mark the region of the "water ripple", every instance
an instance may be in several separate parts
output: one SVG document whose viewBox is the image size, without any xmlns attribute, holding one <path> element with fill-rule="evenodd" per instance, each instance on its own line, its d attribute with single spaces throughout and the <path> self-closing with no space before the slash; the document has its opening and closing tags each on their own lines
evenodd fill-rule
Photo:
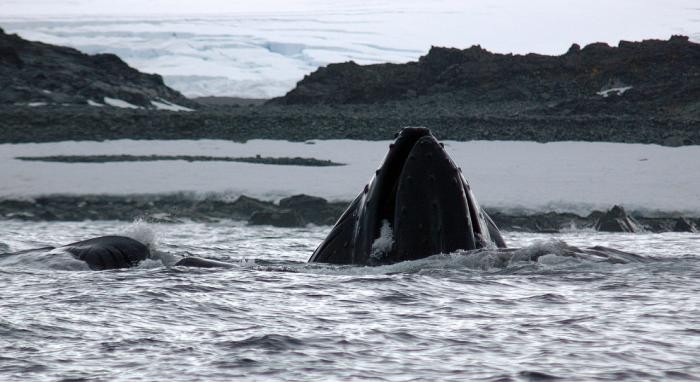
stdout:
<svg viewBox="0 0 700 382">
<path fill-rule="evenodd" d="M 329 227 L 312 227 L 301 230 L 249 227 L 225 223 L 131 226 L 157 250 L 174 256 L 186 253 L 232 262 L 231 269 L 193 269 L 167 266 L 160 262 L 129 270 L 94 272 L 37 266 L 37 261 L 5 263 L 0 258 L 0 380 L 169 380 L 421 380 L 536 381 L 559 380 L 691 380 L 700 378 L 697 351 L 700 341 L 700 241 L 689 235 L 615 235 L 577 232 L 555 235 L 509 234 L 510 243 L 525 250 L 509 255 L 486 253 L 438 255 L 428 259 L 380 267 L 354 267 L 304 263 Z M 0 239 L 12 251 L 71 240 L 76 237 L 125 232 L 118 222 L 64 223 L 39 223 L 5 222 L 0 229 Z M 594 261 L 548 258 L 544 261 L 517 257 L 566 244 L 581 246 L 596 245 L 600 241 L 655 259 L 649 262 L 611 264 Z"/>
</svg>

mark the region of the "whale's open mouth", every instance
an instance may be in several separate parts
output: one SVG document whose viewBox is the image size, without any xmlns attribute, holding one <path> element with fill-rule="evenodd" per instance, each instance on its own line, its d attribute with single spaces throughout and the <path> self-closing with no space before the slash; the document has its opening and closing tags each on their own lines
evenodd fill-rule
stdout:
<svg viewBox="0 0 700 382">
<path fill-rule="evenodd" d="M 381 167 L 377 171 L 372 181 L 374 187 L 373 192 L 373 198 L 368 200 L 368 204 L 374 205 L 377 210 L 377 217 L 375 221 L 379 226 L 383 225 L 385 221 L 389 223 L 391 227 L 394 227 L 396 207 L 397 192 L 402 179 L 403 179 L 404 168 L 412 154 L 413 149 L 421 142 L 421 145 L 429 144 L 437 142 L 428 129 L 422 128 L 404 128 L 397 136 L 395 142 L 390 145 L 390 149 Z M 372 231 L 378 231 L 379 227 L 375 224 Z M 415 156 L 411 160 L 415 160 Z"/>
<path fill-rule="evenodd" d="M 361 264 L 381 264 L 422 258 L 435 254 L 480 248 L 490 243 L 488 218 L 481 210 L 472 196 L 468 183 L 442 146 L 427 128 L 405 128 L 398 135 L 383 163 L 370 182 L 341 218 L 327 238 L 311 257 L 310 261 Z"/>
<path fill-rule="evenodd" d="M 416 259 L 439 253 L 447 253 L 462 249 L 471 249 L 479 247 L 483 229 L 479 222 L 479 209 L 469 192 L 469 187 L 458 168 L 435 137 L 426 128 L 405 128 L 399 134 L 368 190 L 367 210 L 365 214 L 371 217 L 370 209 L 376 209 L 376 214 L 368 225 L 372 227 L 370 237 L 383 238 L 382 230 L 388 224 L 392 229 L 392 234 L 395 244 L 386 252 L 379 254 L 370 250 L 370 262 L 384 263 Z"/>
</svg>

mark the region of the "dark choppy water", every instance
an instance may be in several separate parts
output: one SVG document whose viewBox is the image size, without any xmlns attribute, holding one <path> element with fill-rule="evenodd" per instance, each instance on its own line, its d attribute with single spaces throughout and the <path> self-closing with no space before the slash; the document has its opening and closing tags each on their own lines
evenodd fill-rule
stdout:
<svg viewBox="0 0 700 382">
<path fill-rule="evenodd" d="M 234 262 L 236 267 L 224 270 L 169 268 L 154 259 L 136 269 L 103 272 L 81 271 L 83 265 L 64 258 L 0 258 L 0 380 L 171 380 L 428 380 L 546 380 L 555 376 L 568 380 L 691 380 L 700 378 L 700 234 L 630 234 L 620 235 L 580 232 L 556 235 L 506 234 L 509 245 L 553 253 L 534 262 L 498 262 L 488 253 L 435 256 L 429 259 L 376 268 L 331 266 L 303 263 L 327 232 L 328 227 L 289 229 L 251 227 L 230 223 L 125 226 L 115 222 L 55 223 L 4 222 L 0 228 L 0 252 L 74 241 L 104 234 L 126 233 L 154 244 L 166 263 L 174 256 L 187 253 Z M 653 258 L 647 262 L 617 265 L 557 256 L 558 245 L 556 239 L 575 245 L 607 245 Z"/>
</svg>

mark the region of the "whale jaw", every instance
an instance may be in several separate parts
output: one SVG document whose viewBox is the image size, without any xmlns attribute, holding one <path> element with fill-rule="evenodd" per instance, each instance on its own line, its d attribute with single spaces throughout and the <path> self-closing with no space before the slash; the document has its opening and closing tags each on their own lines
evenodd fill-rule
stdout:
<svg viewBox="0 0 700 382">
<path fill-rule="evenodd" d="M 340 218 L 328 236 L 315 251 L 308 261 L 344 264 L 371 265 L 386 264 L 427 257 L 435 254 L 474 249 L 490 245 L 505 246 L 496 227 L 478 205 L 459 169 L 427 128 L 406 128 L 401 131 L 375 176 Z"/>
</svg>

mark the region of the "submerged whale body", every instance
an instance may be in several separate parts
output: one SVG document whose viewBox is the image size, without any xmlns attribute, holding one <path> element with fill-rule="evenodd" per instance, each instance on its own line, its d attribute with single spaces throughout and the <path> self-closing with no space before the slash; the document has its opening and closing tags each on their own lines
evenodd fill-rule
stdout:
<svg viewBox="0 0 700 382">
<path fill-rule="evenodd" d="M 142 243 L 132 238 L 121 236 L 102 236 L 58 247 L 51 246 L 26 250 L 18 252 L 6 254 L 3 256 L 20 255 L 27 255 L 33 253 L 44 253 L 57 250 L 71 255 L 78 260 L 84 261 L 91 270 L 102 270 L 126 268 L 132 267 L 137 265 L 142 261 L 150 257 L 150 251 L 148 247 Z"/>
<path fill-rule="evenodd" d="M 75 258 L 86 262 L 91 269 L 96 270 L 100 270 L 126 268 L 135 266 L 142 261 L 150 257 L 150 252 L 147 246 L 138 241 L 131 238 L 120 236 L 103 236 L 71 244 L 61 247 L 63 249 L 74 256 Z"/>
<path fill-rule="evenodd" d="M 54 251 L 58 251 L 70 254 L 74 258 L 85 262 L 91 270 L 107 270 L 135 267 L 141 262 L 152 257 L 149 247 L 134 239 L 123 236 L 102 236 L 57 247 L 50 246 L 6 254 L 2 256 L 25 255 L 33 253 L 44 253 Z M 184 266 L 206 268 L 216 267 L 220 268 L 232 266 L 230 264 L 219 261 L 188 256 L 180 259 L 172 265 L 177 266 Z"/>
<path fill-rule="evenodd" d="M 370 182 L 343 214 L 329 234 L 310 257 L 309 262 L 363 265 L 377 265 L 424 258 L 435 254 L 491 247 L 506 248 L 505 243 L 498 229 L 488 215 L 478 205 L 465 178 L 441 145 L 427 128 L 404 128 L 397 136 L 384 161 Z"/>
</svg>

